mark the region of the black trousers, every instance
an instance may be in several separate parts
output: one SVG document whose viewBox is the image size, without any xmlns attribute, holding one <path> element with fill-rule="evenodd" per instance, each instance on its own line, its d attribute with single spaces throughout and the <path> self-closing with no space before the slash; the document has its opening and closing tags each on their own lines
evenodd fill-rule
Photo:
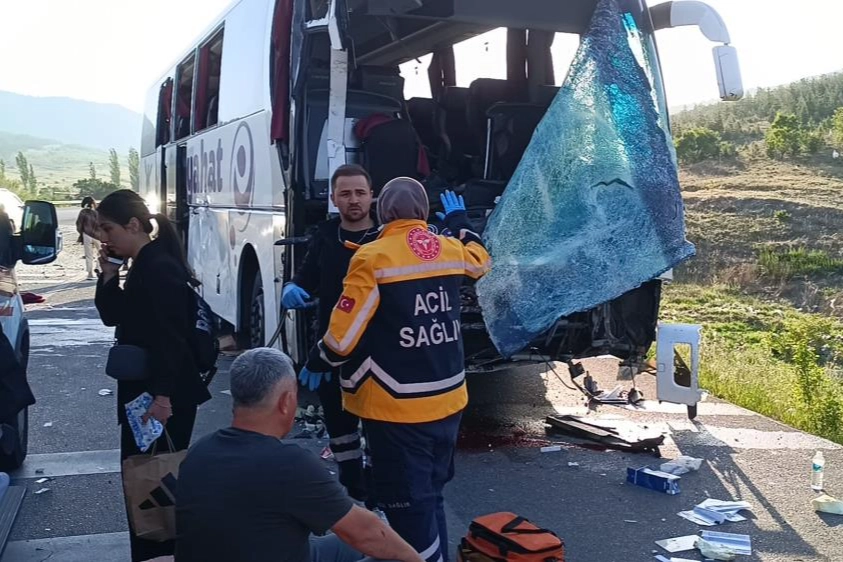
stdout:
<svg viewBox="0 0 843 562">
<path fill-rule="evenodd" d="M 378 505 L 386 514 L 390 526 L 428 562 L 449 562 L 449 551 L 443 492 L 445 486 L 454 476 L 454 456 L 462 412 L 444 419 L 427 423 L 405 424 L 367 420 L 363 422 L 368 448 L 371 452 L 373 468 L 373 482 Z"/>
<path fill-rule="evenodd" d="M 358 417 L 344 410 L 342 404 L 342 393 L 339 381 L 339 371 L 334 371 L 330 382 L 324 380 L 318 388 L 317 392 L 324 411 L 325 425 L 330 438 L 329 445 L 338 465 L 340 483 L 346 488 L 350 496 L 356 500 L 366 502 L 368 497 L 361 442 L 361 438 L 359 429 L 360 421 Z"/>
<path fill-rule="evenodd" d="M 187 449 L 189 445 L 195 421 L 197 406 L 174 408 L 173 415 L 166 424 L 166 430 L 173 444 L 176 451 Z M 129 524 L 131 558 L 132 562 L 142 562 L 159 556 L 174 555 L 175 541 L 158 542 L 138 538 Z M 131 456 L 143 454 L 137 447 L 132 431 L 127 423 L 122 423 L 121 428 L 121 461 Z M 163 434 L 155 443 L 156 452 L 171 452 L 166 438 Z"/>
</svg>

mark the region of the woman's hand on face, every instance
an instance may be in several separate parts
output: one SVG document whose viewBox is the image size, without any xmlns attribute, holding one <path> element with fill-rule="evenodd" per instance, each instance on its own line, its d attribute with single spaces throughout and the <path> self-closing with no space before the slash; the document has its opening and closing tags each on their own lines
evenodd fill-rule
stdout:
<svg viewBox="0 0 843 562">
<path fill-rule="evenodd" d="M 107 244 L 102 244 L 100 250 L 99 262 L 100 268 L 106 281 L 118 274 L 121 267 L 121 265 L 112 263 L 108 259 L 108 248 Z"/>
</svg>

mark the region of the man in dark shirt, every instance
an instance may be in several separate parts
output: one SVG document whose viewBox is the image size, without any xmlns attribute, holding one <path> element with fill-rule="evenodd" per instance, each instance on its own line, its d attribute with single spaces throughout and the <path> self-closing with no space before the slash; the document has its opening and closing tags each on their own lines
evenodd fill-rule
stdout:
<svg viewBox="0 0 843 562">
<path fill-rule="evenodd" d="M 379 231 L 371 215 L 373 195 L 370 176 L 360 165 L 342 165 L 333 173 L 331 198 L 340 216 L 321 223 L 313 236 L 304 262 L 292 281 L 284 286 L 282 302 L 286 309 L 304 308 L 312 294 L 319 297 L 319 328 L 317 340 L 323 336 L 330 321 L 331 313 L 342 293 L 343 283 L 351 258 L 360 246 L 376 239 Z M 369 499 L 364 485 L 361 442 L 359 432 L 359 418 L 343 410 L 338 373 L 331 373 L 330 379 L 323 373 L 311 373 L 301 381 L 317 391 L 324 410 L 326 428 L 330 437 L 329 446 L 338 464 L 340 481 L 354 498 L 361 501 Z"/>
<path fill-rule="evenodd" d="M 294 444 L 281 441 L 293 427 L 297 403 L 297 388 L 294 368 L 290 359 L 278 350 L 263 348 L 246 352 L 233 363 L 230 372 L 234 414 L 232 427 L 220 430 L 198 441 L 190 450 L 180 469 L 177 502 L 177 527 L 176 562 L 350 562 L 363 559 L 362 553 L 379 559 L 403 562 L 423 562 L 418 554 L 374 514 L 354 504 L 317 455 Z M 314 539 L 330 530 L 334 535 Z"/>
</svg>

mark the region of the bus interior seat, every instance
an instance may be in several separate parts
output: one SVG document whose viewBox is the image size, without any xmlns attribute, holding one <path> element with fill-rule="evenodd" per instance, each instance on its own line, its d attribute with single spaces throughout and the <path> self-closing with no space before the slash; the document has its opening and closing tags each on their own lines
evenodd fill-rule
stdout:
<svg viewBox="0 0 843 562">
<path fill-rule="evenodd" d="M 305 102 L 305 114 L 302 153 L 303 176 L 307 179 L 308 199 L 327 199 L 329 184 L 326 146 L 329 91 L 325 89 L 307 91 Z M 350 163 L 359 162 L 359 144 L 353 133 L 354 123 L 358 120 L 379 112 L 391 116 L 398 116 L 403 108 L 402 102 L 393 98 L 373 93 L 356 90 L 347 90 L 347 101 L 345 135 L 347 150 L 346 160 Z"/>
<path fill-rule="evenodd" d="M 473 141 L 466 117 L 466 108 L 468 96 L 468 88 L 449 86 L 445 90 L 441 97 L 437 108 L 435 122 L 437 132 L 441 142 L 441 148 L 438 157 L 438 170 L 446 179 L 458 182 L 463 181 L 471 177 L 471 149 Z"/>
<path fill-rule="evenodd" d="M 410 120 L 416 131 L 429 156 L 438 155 L 441 144 L 441 140 L 437 134 L 434 120 L 436 113 L 436 103 L 433 99 L 427 98 L 412 98 L 407 101 L 407 109 Z"/>
<path fill-rule="evenodd" d="M 208 109 L 205 122 L 205 127 L 210 127 L 216 125 L 218 122 L 218 107 L 219 97 L 215 96 L 210 99 L 208 106 Z"/>
<path fill-rule="evenodd" d="M 469 87 L 466 109 L 467 115 L 467 121 L 474 141 L 473 154 L 480 157 L 484 156 L 487 136 L 487 111 L 494 105 L 498 103 L 517 101 L 508 81 L 499 79 L 480 78 L 473 81 Z"/>
<path fill-rule="evenodd" d="M 547 111 L 546 107 L 534 104 L 514 103 L 502 103 L 494 105 L 487 113 L 489 126 L 488 144 L 486 152 L 486 164 L 484 176 L 486 179 L 507 181 L 512 177 L 532 138 L 533 133 Z"/>
<path fill-rule="evenodd" d="M 504 193 L 507 182 L 503 181 L 478 179 L 473 179 L 468 181 L 463 185 L 462 192 L 466 207 L 467 217 L 475 232 L 482 234 L 485 228 L 488 217 L 491 211 L 495 207 L 497 198 Z"/>
<path fill-rule="evenodd" d="M 358 122 L 353 129 L 362 146 L 360 163 L 367 169 L 371 177 L 374 194 L 378 196 L 383 186 L 389 181 L 397 177 L 411 177 L 421 181 L 430 170 L 423 170 L 422 162 L 423 150 L 417 134 L 411 122 L 406 119 L 398 119 L 380 114 L 375 114 Z"/>
<path fill-rule="evenodd" d="M 535 103 L 543 107 L 548 108 L 551 104 L 560 90 L 560 86 L 548 85 L 539 85 L 535 91 Z"/>
<path fill-rule="evenodd" d="M 352 74 L 349 87 L 357 90 L 379 94 L 395 99 L 404 101 L 404 78 L 400 75 L 400 71 L 398 67 L 366 66 L 359 66 Z"/>
</svg>

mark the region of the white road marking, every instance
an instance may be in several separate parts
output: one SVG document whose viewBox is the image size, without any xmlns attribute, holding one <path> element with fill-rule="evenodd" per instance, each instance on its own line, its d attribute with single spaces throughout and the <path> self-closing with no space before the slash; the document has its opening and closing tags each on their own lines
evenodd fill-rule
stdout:
<svg viewBox="0 0 843 562">
<path fill-rule="evenodd" d="M 58 562 L 89 562 L 93 560 L 104 560 L 104 556 L 110 560 L 127 559 L 129 552 L 129 536 L 127 532 L 108 533 L 39 539 L 31 540 L 13 541 L 8 544 L 2 558 L 2 562 L 41 562 L 47 559 Z M 123 553 L 122 557 L 117 553 Z"/>
<path fill-rule="evenodd" d="M 81 319 L 59 318 L 42 318 L 29 320 L 33 348 L 46 347 L 58 347 L 83 346 L 114 342 L 114 328 L 104 326 L 100 319 L 86 318 Z"/>
<path fill-rule="evenodd" d="M 39 454 L 28 455 L 22 467 L 10 473 L 11 477 L 15 479 L 101 474 L 120 472 L 120 453 L 118 448 L 110 450 L 84 451 L 61 453 Z"/>
<path fill-rule="evenodd" d="M 699 446 L 726 447 L 737 449 L 779 450 L 783 449 L 800 450 L 813 450 L 817 449 L 836 450 L 843 448 L 835 443 L 819 437 L 798 431 L 764 431 L 747 428 L 737 428 L 719 427 L 706 424 L 700 424 L 696 426 L 690 421 L 670 423 L 674 440 L 681 440 L 681 446 L 692 445 Z"/>
</svg>

